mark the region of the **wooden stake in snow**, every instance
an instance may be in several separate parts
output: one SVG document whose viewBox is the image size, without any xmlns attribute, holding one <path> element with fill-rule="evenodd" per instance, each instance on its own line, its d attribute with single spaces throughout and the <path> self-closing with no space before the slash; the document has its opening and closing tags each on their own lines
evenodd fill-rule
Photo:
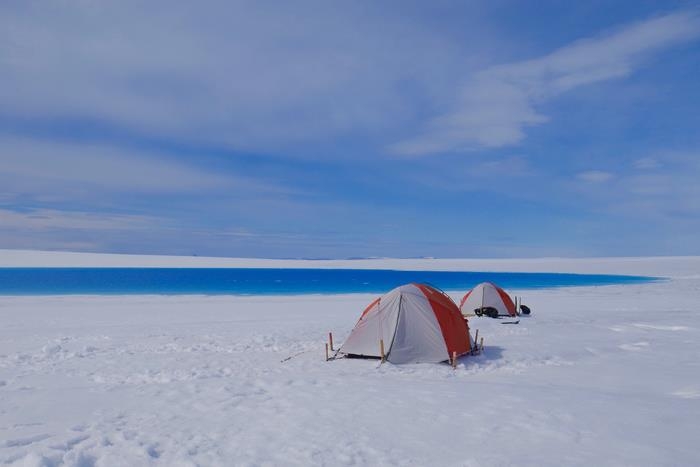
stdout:
<svg viewBox="0 0 700 467">
<path fill-rule="evenodd" d="M 452 354 L 452 365 L 453 369 L 456 369 L 457 363 L 457 356 L 456 351 L 453 351 Z"/>
<path fill-rule="evenodd" d="M 483 352 L 484 346 L 484 339 L 482 336 L 480 344 L 480 352 Z"/>
<path fill-rule="evenodd" d="M 479 330 L 477 329 L 475 333 L 474 343 L 474 347 L 471 348 L 471 354 L 473 355 L 476 353 L 478 353 L 478 346 L 477 344 L 478 340 L 478 336 Z"/>
<path fill-rule="evenodd" d="M 333 341 L 332 332 L 329 332 L 329 333 L 330 351 L 334 351 L 333 345 Z"/>
<path fill-rule="evenodd" d="M 325 343 L 325 358 L 327 362 L 329 359 L 329 347 L 328 343 Z"/>
<path fill-rule="evenodd" d="M 384 343 L 383 339 L 380 339 L 380 351 L 381 361 L 382 363 L 385 362 L 384 344 Z"/>
</svg>

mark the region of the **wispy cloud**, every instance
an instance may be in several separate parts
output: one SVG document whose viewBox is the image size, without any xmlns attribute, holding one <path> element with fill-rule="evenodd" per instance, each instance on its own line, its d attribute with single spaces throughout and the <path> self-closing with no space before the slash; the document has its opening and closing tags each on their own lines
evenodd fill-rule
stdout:
<svg viewBox="0 0 700 467">
<path fill-rule="evenodd" d="M 650 170 L 657 169 L 661 167 L 661 165 L 658 160 L 652 157 L 645 157 L 637 159 L 633 163 L 633 168 L 640 170 Z"/>
<path fill-rule="evenodd" d="M 524 138 L 527 127 L 545 123 L 549 118 L 538 110 L 539 105 L 577 87 L 628 76 L 650 56 L 666 48 L 695 39 L 700 35 L 700 17 L 696 11 L 682 11 L 630 25 L 611 33 L 577 41 L 540 58 L 489 67 L 471 76 L 463 85 L 453 108 L 432 120 L 420 136 L 397 143 L 389 148 L 392 152 L 404 155 L 425 155 L 444 152 L 465 150 L 481 147 L 499 147 L 516 144 Z"/>
<path fill-rule="evenodd" d="M 636 211 L 645 216 L 658 216 L 667 219 L 673 218 L 678 219 L 691 220 L 700 225 L 700 185 L 696 182 L 700 176 L 700 154 L 691 150 L 690 152 L 669 152 L 656 154 L 653 158 L 643 158 L 647 166 L 651 166 L 650 161 L 654 161 L 653 167 L 643 167 L 647 169 L 628 173 L 626 177 L 622 179 L 620 188 L 627 196 L 621 196 L 621 199 L 628 198 L 630 203 L 647 203 Z"/>
<path fill-rule="evenodd" d="M 613 178 L 613 174 L 609 172 L 597 170 L 593 170 L 589 171 L 581 172 L 576 175 L 576 178 L 585 182 L 594 183 L 602 183 L 607 181 Z"/>
<path fill-rule="evenodd" d="M 21 211 L 16 211 L 5 209 L 0 209 L 0 224 L 3 230 L 10 230 L 19 229 L 25 231 L 72 230 L 91 230 L 108 231 L 117 230 L 121 231 L 150 229 L 163 223 L 162 219 L 146 216 L 99 213 L 45 209 L 37 209 Z"/>
<path fill-rule="evenodd" d="M 4 248 L 27 249 L 51 249 L 79 251 L 126 252 L 142 252 L 147 251 L 165 253 L 190 254 L 197 251 L 195 243 L 191 242 L 192 232 L 183 229 L 182 221 L 164 216 L 128 214 L 98 211 L 37 208 L 20 210 L 0 209 L 0 243 Z M 200 248 L 208 248 L 207 244 L 200 244 Z"/>
<path fill-rule="evenodd" d="M 2 164 L 0 168 L 0 179 L 4 188 L 19 184 L 12 182 L 21 180 L 25 184 L 25 189 L 45 183 L 57 184 L 88 185 L 104 190 L 132 191 L 144 193 L 197 191 L 206 188 L 226 187 L 234 182 L 217 173 L 199 169 L 195 166 L 175 161 L 138 151 L 113 148 L 105 145 L 91 144 L 82 144 L 7 137 L 0 137 L 0 153 L 2 153 Z"/>
<path fill-rule="evenodd" d="M 210 168 L 202 168 L 194 161 L 184 162 L 162 154 L 112 147 L 102 144 L 87 144 L 9 137 L 0 137 L 0 152 L 3 161 L 0 167 L 0 200 L 25 196 L 35 199 L 56 201 L 87 200 L 98 201 L 102 196 L 127 193 L 132 195 L 151 196 L 169 194 L 212 195 L 218 193 L 246 193 L 258 195 L 284 192 L 285 188 L 250 177 L 228 173 L 217 172 Z"/>
<path fill-rule="evenodd" d="M 109 251 L 115 239 L 123 239 L 138 236 L 150 235 L 154 232 L 162 232 L 168 220 L 151 216 L 51 209 L 35 209 L 13 210 L 0 208 L 0 243 L 5 248 L 36 249 L 53 249 L 79 251 Z"/>
<path fill-rule="evenodd" d="M 653 220 L 680 227 L 677 221 L 698 223 L 700 212 L 700 187 L 696 182 L 700 174 L 700 157 L 694 152 L 664 152 L 638 159 L 634 162 L 643 161 L 639 170 L 625 170 L 615 174 L 606 171 L 596 170 L 579 173 L 576 177 L 580 183 L 559 187 L 563 190 L 573 190 L 577 196 L 572 202 L 585 204 L 588 210 L 624 216 L 628 219 L 649 222 Z"/>
<path fill-rule="evenodd" d="M 0 3 L 0 112 L 32 118 L 82 118 L 102 121 L 150 135 L 262 151 L 295 143 L 324 140 L 346 132 L 358 131 L 374 133 L 393 128 L 411 116 L 412 105 L 403 98 L 402 86 L 438 96 L 457 70 L 465 68 L 455 60 L 455 47 L 429 28 L 400 14 L 384 15 L 380 5 L 307 1 L 272 6 L 245 0 L 216 1 L 196 7 L 187 2 L 156 0 L 146 3 L 129 0 L 110 3 L 69 1 L 53 4 L 30 1 Z"/>
<path fill-rule="evenodd" d="M 452 163 L 437 168 L 428 160 L 420 160 L 402 169 L 400 173 L 402 182 L 415 186 L 429 188 L 435 193 L 447 193 L 451 195 L 461 192 L 489 192 L 522 197 L 526 196 L 517 187 L 522 188 L 522 184 L 531 181 L 538 175 L 542 175 L 525 156 L 518 155 L 503 157 L 491 157 L 480 160 L 474 158 L 467 164 Z"/>
</svg>

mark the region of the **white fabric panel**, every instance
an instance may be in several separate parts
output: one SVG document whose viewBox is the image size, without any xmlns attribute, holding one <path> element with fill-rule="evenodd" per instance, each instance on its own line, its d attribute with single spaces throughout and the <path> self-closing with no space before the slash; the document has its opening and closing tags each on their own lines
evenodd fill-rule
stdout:
<svg viewBox="0 0 700 467">
<path fill-rule="evenodd" d="M 473 313 L 475 309 L 483 307 L 492 307 L 497 309 L 500 314 L 507 315 L 508 311 L 496 289 L 491 283 L 481 283 L 474 288 L 468 298 L 462 306 L 461 311 L 464 313 Z"/>
<path fill-rule="evenodd" d="M 382 297 L 377 305 L 372 308 L 357 324 L 341 347 L 341 353 L 376 357 L 380 357 L 380 339 L 384 340 L 385 355 L 391 347 L 399 311 L 399 305 L 401 293 L 401 288 L 397 288 Z"/>
<path fill-rule="evenodd" d="M 447 360 L 449 356 L 441 329 L 429 302 L 423 293 L 416 286 L 403 287 L 396 333 L 388 355 L 387 360 L 393 363 L 432 363 Z"/>
</svg>

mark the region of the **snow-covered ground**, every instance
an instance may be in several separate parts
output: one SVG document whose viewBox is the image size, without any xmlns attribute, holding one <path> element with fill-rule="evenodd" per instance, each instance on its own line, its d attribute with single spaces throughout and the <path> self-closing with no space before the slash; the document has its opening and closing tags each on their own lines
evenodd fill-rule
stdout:
<svg viewBox="0 0 700 467">
<path fill-rule="evenodd" d="M 644 257 L 598 258 L 482 259 L 436 259 L 428 258 L 406 259 L 381 258 L 371 259 L 327 260 L 264 259 L 181 256 L 129 255 L 90 253 L 56 252 L 0 249 L 0 267 L 163 267 L 218 268 L 252 267 L 261 268 L 341 268 L 364 269 L 421 270 L 503 272 L 560 272 L 590 274 L 617 274 L 673 277 L 700 276 L 700 257 Z"/>
<path fill-rule="evenodd" d="M 0 464 L 35 466 L 240 465 L 585 466 L 700 466 L 700 258 L 637 259 L 637 273 L 670 276 L 671 280 L 641 285 L 514 291 L 534 312 L 517 325 L 503 325 L 487 318 L 473 318 L 470 326 L 486 339 L 483 355 L 461 358 L 456 371 L 446 364 L 394 365 L 362 360 L 324 361 L 324 343 L 329 330 L 341 342 L 372 295 L 270 297 L 196 296 L 98 296 L 0 297 Z M 582 272 L 591 268 L 591 260 L 512 260 L 498 260 L 494 266 L 512 270 L 537 270 L 546 261 L 550 271 Z M 627 272 L 631 260 L 608 260 L 604 272 Z M 437 269 L 449 269 L 457 260 L 427 260 Z M 0 267 L 9 263 L 7 256 L 0 255 Z M 384 266 L 401 262 L 373 260 Z"/>
</svg>

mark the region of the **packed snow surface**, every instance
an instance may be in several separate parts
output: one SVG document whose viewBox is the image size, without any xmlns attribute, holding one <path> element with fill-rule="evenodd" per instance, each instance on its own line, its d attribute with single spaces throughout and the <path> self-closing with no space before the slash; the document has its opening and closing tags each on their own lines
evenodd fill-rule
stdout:
<svg viewBox="0 0 700 467">
<path fill-rule="evenodd" d="M 675 277 L 692 275 L 700 278 L 700 257 L 643 257 L 597 258 L 479 259 L 445 259 L 423 258 L 407 259 L 377 258 L 337 260 L 270 259 L 179 256 L 129 255 L 90 253 L 14 250 L 0 249 L 0 267 L 142 267 L 231 268 L 325 268 L 370 269 L 510 272 L 552 272 L 594 274 L 618 274 Z"/>
<path fill-rule="evenodd" d="M 511 291 L 533 309 L 533 315 L 508 326 L 490 318 L 470 318 L 470 327 L 486 339 L 483 355 L 462 357 L 455 371 L 447 364 L 381 365 L 375 360 L 324 360 L 324 342 L 333 330 L 337 348 L 374 295 L 345 295 L 277 297 L 205 296 L 98 296 L 0 297 L 0 464 L 35 466 L 401 465 L 414 466 L 700 466 L 700 262 L 700 258 L 664 259 L 642 261 L 645 274 L 670 276 L 669 280 L 637 285 Z M 562 260 L 561 272 L 577 272 L 590 266 L 586 260 Z M 622 273 L 629 263 L 610 261 L 610 273 Z"/>
</svg>

